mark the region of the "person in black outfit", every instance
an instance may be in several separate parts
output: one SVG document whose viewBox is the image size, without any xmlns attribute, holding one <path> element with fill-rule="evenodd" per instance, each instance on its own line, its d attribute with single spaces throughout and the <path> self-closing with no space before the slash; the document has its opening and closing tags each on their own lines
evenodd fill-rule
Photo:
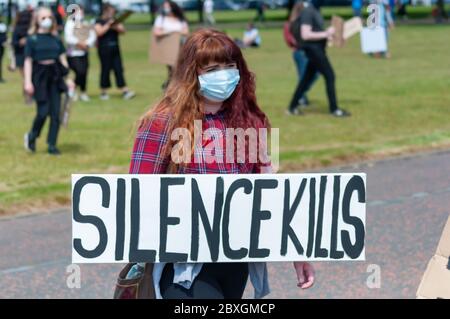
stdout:
<svg viewBox="0 0 450 319">
<path fill-rule="evenodd" d="M 110 76 L 110 72 L 114 71 L 117 86 L 122 92 L 124 99 L 128 100 L 134 97 L 135 93 L 129 90 L 126 85 L 119 43 L 119 35 L 125 33 L 125 28 L 122 23 L 114 23 L 114 18 L 117 10 L 110 4 L 104 4 L 101 17 L 96 21 L 95 28 L 98 40 L 98 50 L 101 66 L 101 71 L 100 86 L 102 91 L 101 96 L 101 100 L 107 100 L 110 98 L 106 91 L 111 87 Z"/>
<path fill-rule="evenodd" d="M 2 83 L 4 82 L 3 75 L 3 64 L 2 64 L 5 48 L 5 44 L 7 40 L 7 27 L 5 23 L 3 21 L 1 15 L 0 17 L 0 83 Z"/>
<path fill-rule="evenodd" d="M 56 146 L 60 123 L 61 93 L 67 91 L 67 87 L 64 78 L 68 73 L 68 65 L 64 46 L 61 40 L 57 34 L 57 27 L 55 19 L 51 12 L 48 8 L 42 7 L 35 14 L 30 33 L 25 46 L 25 55 L 24 74 L 25 76 L 24 87 L 25 92 L 29 95 L 33 95 L 37 105 L 37 113 L 32 125 L 31 131 L 25 134 L 25 149 L 31 152 L 36 152 L 36 140 L 40 135 L 42 129 L 48 116 L 50 117 L 50 126 L 47 140 L 48 146 L 48 153 L 52 155 L 59 155 L 60 153 Z"/>
<path fill-rule="evenodd" d="M 14 51 L 15 61 L 15 66 L 20 72 L 23 77 L 24 57 L 24 50 L 32 18 L 32 11 L 26 10 L 18 13 L 12 37 L 12 43 Z"/>
<path fill-rule="evenodd" d="M 289 106 L 287 113 L 291 115 L 297 115 L 301 114 L 298 108 L 298 101 L 304 94 L 308 88 L 309 84 L 318 71 L 324 76 L 326 83 L 326 90 L 328 98 L 330 114 L 338 117 L 350 116 L 350 113 L 338 107 L 335 86 L 335 75 L 331 64 L 326 54 L 327 39 L 331 37 L 335 31 L 333 27 L 324 30 L 324 21 L 319 11 L 311 4 L 305 3 L 305 8 L 298 19 L 291 24 L 292 32 L 297 41 L 309 60 L 304 76 L 298 85 Z"/>
</svg>

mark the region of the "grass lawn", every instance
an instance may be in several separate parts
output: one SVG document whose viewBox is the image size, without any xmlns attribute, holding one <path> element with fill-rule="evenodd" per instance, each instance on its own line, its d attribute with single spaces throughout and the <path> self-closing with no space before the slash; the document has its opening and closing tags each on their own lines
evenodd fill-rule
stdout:
<svg viewBox="0 0 450 319">
<path fill-rule="evenodd" d="M 222 24 L 227 23 L 240 23 L 254 19 L 256 16 L 256 10 L 240 10 L 238 11 L 218 11 L 214 12 L 214 16 L 217 22 Z M 338 15 L 346 19 L 353 16 L 353 12 L 351 6 L 331 7 L 321 7 L 321 12 L 327 20 L 333 15 Z M 409 19 L 417 19 L 430 18 L 433 7 L 417 6 L 407 6 L 407 12 Z M 287 16 L 287 9 L 274 9 L 272 10 L 267 10 L 265 14 L 267 21 L 285 21 Z M 150 14 L 134 14 L 127 22 L 131 24 L 146 24 L 150 23 Z M 198 15 L 197 11 L 188 11 L 186 14 L 188 20 L 192 22 L 198 22 Z M 362 13 L 366 16 L 369 14 L 363 9 Z M 446 9 L 450 9 L 450 5 L 446 5 Z"/>
<path fill-rule="evenodd" d="M 337 77 L 337 89 L 340 105 L 355 114 L 350 119 L 336 119 L 328 116 L 323 81 L 319 80 L 309 95 L 314 106 L 307 110 L 305 117 L 286 117 L 284 113 L 297 81 L 291 54 L 284 44 L 281 29 L 262 29 L 263 48 L 246 50 L 245 55 L 251 68 L 257 75 L 257 92 L 260 105 L 269 116 L 275 128 L 280 128 L 281 164 L 285 171 L 367 157 L 425 147 L 450 145 L 450 82 L 448 26 L 401 26 L 392 32 L 390 45 L 393 57 L 389 60 L 370 59 L 360 53 L 358 37 L 352 38 L 346 47 L 329 49 Z M 117 94 L 109 101 L 99 101 L 98 96 L 98 60 L 95 51 L 91 56 L 90 92 L 94 100 L 88 104 L 77 103 L 74 107 L 69 129 L 61 131 L 59 145 L 63 155 L 55 159 L 45 154 L 47 126 L 38 142 L 38 153 L 33 155 L 24 152 L 22 144 L 23 134 L 29 129 L 36 110 L 23 104 L 19 74 L 6 73 L 7 84 L 0 84 L 0 163 L 0 212 L 9 212 L 54 203 L 67 204 L 70 196 L 70 179 L 72 173 L 126 173 L 133 143 L 135 122 L 161 94 L 161 84 L 166 76 L 165 66 L 147 64 L 148 31 L 132 31 L 122 39 L 128 83 L 139 94 L 134 100 L 124 103 Z M 241 36 L 242 29 L 227 29 L 233 37 Z"/>
</svg>

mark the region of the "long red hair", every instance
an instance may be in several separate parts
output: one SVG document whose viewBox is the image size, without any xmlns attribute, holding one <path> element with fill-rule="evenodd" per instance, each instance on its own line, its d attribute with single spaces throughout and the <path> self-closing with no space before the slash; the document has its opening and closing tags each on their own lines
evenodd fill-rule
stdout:
<svg viewBox="0 0 450 319">
<path fill-rule="evenodd" d="M 236 63 L 240 76 L 240 81 L 231 97 L 224 102 L 223 109 L 227 128 L 240 128 L 244 129 L 251 128 L 271 128 L 267 117 L 257 104 L 256 95 L 255 78 L 254 74 L 250 72 L 239 47 L 224 32 L 208 29 L 200 29 L 190 35 L 181 50 L 173 76 L 163 98 L 148 112 L 144 115 L 140 122 L 140 126 L 144 125 L 154 113 L 166 113 L 170 115 L 171 121 L 169 132 L 176 128 L 187 128 L 191 134 L 191 140 L 194 141 L 194 120 L 203 120 L 205 115 L 201 101 L 202 97 L 199 92 L 198 70 L 212 62 L 217 63 Z M 166 151 L 169 155 L 173 145 L 170 141 Z"/>
</svg>

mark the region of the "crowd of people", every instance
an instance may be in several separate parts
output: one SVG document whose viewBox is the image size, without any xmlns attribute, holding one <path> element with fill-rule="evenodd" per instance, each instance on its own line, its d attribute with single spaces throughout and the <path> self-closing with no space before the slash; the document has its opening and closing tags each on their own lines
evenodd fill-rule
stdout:
<svg viewBox="0 0 450 319">
<path fill-rule="evenodd" d="M 61 153 L 57 147 L 61 108 L 65 108 L 65 103 L 78 100 L 85 102 L 90 102 L 88 86 L 90 52 L 96 46 L 100 65 L 99 87 L 101 100 L 110 100 L 111 72 L 114 76 L 116 87 L 120 90 L 123 99 L 130 100 L 136 95 L 127 85 L 119 38 L 127 31 L 122 22 L 116 20 L 116 7 L 106 3 L 102 7 L 101 15 L 93 22 L 87 21 L 82 7 L 64 22 L 63 13 L 58 8 L 50 9 L 45 7 L 31 8 L 17 13 L 10 43 L 14 51 L 8 69 L 20 71 L 23 81 L 23 92 L 26 103 L 36 103 L 37 111 L 30 130 L 25 136 L 25 146 L 28 151 L 36 152 L 36 143 L 47 117 L 51 118 L 47 141 L 49 154 L 55 155 Z M 335 32 L 333 27 L 325 28 L 324 20 L 320 12 L 319 1 L 296 1 L 283 30 L 285 40 L 291 50 L 298 77 L 298 82 L 286 112 L 289 115 L 303 115 L 302 108 L 310 104 L 307 93 L 321 75 L 324 79 L 330 114 L 336 117 L 347 117 L 351 114 L 339 105 L 336 90 L 336 76 L 329 58 L 326 53 L 327 43 Z M 181 37 L 180 48 L 187 39 L 190 33 L 188 22 L 182 9 L 173 1 L 165 0 L 160 7 L 154 23 L 152 32 L 156 38 L 162 38 L 173 33 L 179 33 Z M 244 31 L 242 39 L 234 39 L 239 48 L 260 47 L 262 43 L 261 35 L 254 23 L 250 22 Z M 388 29 L 394 25 L 388 0 L 379 2 L 383 26 L 388 37 Z M 3 45 L 7 40 L 7 28 L 5 22 L 0 19 L 0 82 L 3 82 L 3 66 L 1 62 L 5 51 Z M 215 22 L 213 15 L 214 3 L 208 0 L 203 2 L 203 11 L 205 15 L 207 27 L 211 27 Z M 161 87 L 166 91 L 175 73 L 173 65 L 167 65 L 168 77 Z M 352 5 L 356 15 L 361 15 L 362 3 L 355 0 Z M 388 52 L 383 52 L 384 56 L 388 56 Z"/>
<path fill-rule="evenodd" d="M 110 75 L 114 73 L 116 85 L 121 92 L 124 100 L 132 99 L 136 94 L 127 87 L 120 47 L 119 36 L 126 31 L 124 25 L 116 20 L 116 8 L 109 4 L 105 4 L 102 8 L 102 15 L 92 24 L 85 20 L 84 11 L 81 6 L 64 24 L 62 14 L 57 8 L 53 9 L 42 6 L 35 8 L 30 7 L 17 13 L 13 29 L 11 43 L 12 52 L 10 58 L 9 71 L 19 71 L 23 81 L 23 92 L 26 104 L 31 104 L 35 102 L 37 111 L 30 130 L 25 135 L 24 140 L 25 148 L 31 152 L 36 152 L 36 142 L 48 117 L 50 124 L 47 140 L 49 155 L 60 155 L 57 145 L 58 134 L 61 122 L 62 109 L 70 102 L 78 100 L 89 103 L 88 86 L 89 56 L 91 48 L 96 46 L 100 63 L 100 78 L 101 100 L 109 100 L 108 90 L 111 86 Z M 4 22 L 0 20 L 0 82 L 3 81 L 3 67 L 1 63 L 7 38 L 7 28 Z M 74 81 L 71 77 L 70 70 L 74 75 Z"/>
</svg>

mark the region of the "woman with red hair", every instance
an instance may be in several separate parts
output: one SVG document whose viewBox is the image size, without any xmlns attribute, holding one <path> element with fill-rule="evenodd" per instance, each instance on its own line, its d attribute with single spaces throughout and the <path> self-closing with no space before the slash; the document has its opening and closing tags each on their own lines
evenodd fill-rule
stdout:
<svg viewBox="0 0 450 319">
<path fill-rule="evenodd" d="M 227 136 L 226 129 L 270 128 L 269 120 L 259 107 L 256 100 L 254 75 L 249 71 L 240 49 L 226 34 L 212 30 L 202 29 L 193 33 L 183 47 L 172 79 L 162 100 L 141 119 L 132 156 L 130 170 L 130 174 L 162 174 L 166 173 L 185 174 L 235 174 L 268 173 L 272 172 L 270 162 L 258 160 L 255 162 L 250 160 L 252 154 L 245 154 L 245 161 L 233 161 L 225 160 L 226 154 L 225 141 L 217 136 Z M 200 298 L 237 299 L 242 298 L 248 277 L 254 286 L 256 298 L 261 298 L 269 293 L 267 269 L 265 263 L 156 263 L 153 270 L 153 278 L 156 297 L 167 299 L 185 299 Z M 181 162 L 174 155 L 175 143 L 172 132 L 177 129 L 183 129 L 189 133 L 192 141 L 194 140 L 195 121 L 201 121 L 202 130 L 214 129 L 222 134 L 214 134 L 201 141 L 201 145 L 182 149 L 190 150 L 190 154 L 181 154 L 185 161 Z M 298 286 L 304 289 L 309 288 L 314 283 L 314 270 L 309 263 L 293 263 L 297 272 Z M 207 161 L 209 144 L 215 144 L 213 158 Z"/>
</svg>

